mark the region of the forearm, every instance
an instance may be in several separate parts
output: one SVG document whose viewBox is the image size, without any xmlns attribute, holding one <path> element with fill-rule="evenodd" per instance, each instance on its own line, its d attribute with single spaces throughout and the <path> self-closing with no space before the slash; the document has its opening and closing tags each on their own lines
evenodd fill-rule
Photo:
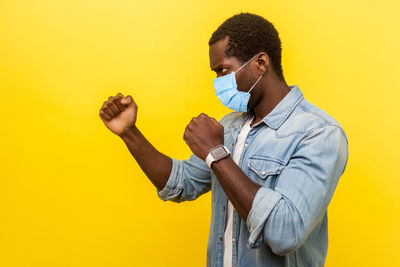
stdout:
<svg viewBox="0 0 400 267">
<path fill-rule="evenodd" d="M 159 152 L 143 135 L 136 126 L 135 126 L 128 131 L 120 136 L 127 146 L 130 152 L 137 162 L 143 171 L 150 180 L 159 190 L 163 189 L 167 182 L 171 172 L 172 166 L 172 159 L 169 157 Z"/>
<path fill-rule="evenodd" d="M 232 203 L 235 208 L 243 219 L 245 222 L 247 219 L 247 217 L 251 209 L 254 198 L 259 188 L 262 187 L 250 180 L 233 160 L 231 157 L 226 157 L 212 164 L 211 167 L 223 189 Z"/>
</svg>

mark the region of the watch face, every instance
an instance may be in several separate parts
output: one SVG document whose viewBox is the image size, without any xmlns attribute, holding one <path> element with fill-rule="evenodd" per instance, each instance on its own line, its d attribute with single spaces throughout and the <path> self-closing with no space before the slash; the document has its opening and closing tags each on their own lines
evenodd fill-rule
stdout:
<svg viewBox="0 0 400 267">
<path fill-rule="evenodd" d="M 218 147 L 210 151 L 210 152 L 213 156 L 214 158 L 218 158 L 222 156 L 227 154 L 226 150 L 221 146 L 219 147 Z"/>
</svg>

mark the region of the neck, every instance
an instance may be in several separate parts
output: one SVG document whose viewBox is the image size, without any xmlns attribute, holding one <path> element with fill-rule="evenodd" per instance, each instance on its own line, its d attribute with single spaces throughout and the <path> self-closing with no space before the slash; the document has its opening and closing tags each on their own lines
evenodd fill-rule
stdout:
<svg viewBox="0 0 400 267">
<path fill-rule="evenodd" d="M 271 112 L 278 103 L 289 93 L 290 89 L 285 80 L 281 80 L 276 76 L 272 78 L 267 76 L 264 82 L 263 80 L 262 87 L 262 92 L 259 100 L 252 109 L 252 112 L 255 116 L 251 124 L 252 125 L 260 121 Z"/>
</svg>

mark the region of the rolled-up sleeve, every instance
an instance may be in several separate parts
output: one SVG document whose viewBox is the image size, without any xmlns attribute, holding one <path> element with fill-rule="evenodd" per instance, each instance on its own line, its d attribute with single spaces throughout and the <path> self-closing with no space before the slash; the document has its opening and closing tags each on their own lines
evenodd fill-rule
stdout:
<svg viewBox="0 0 400 267">
<path fill-rule="evenodd" d="M 211 189 L 211 171 L 205 162 L 194 154 L 190 155 L 189 159 L 181 160 L 172 158 L 172 166 L 171 173 L 165 186 L 161 191 L 156 188 L 159 198 L 165 201 L 169 200 L 175 202 L 189 201 L 194 200 Z"/>
<path fill-rule="evenodd" d="M 334 192 L 340 177 L 346 168 L 348 157 L 348 140 L 343 130 L 338 125 L 325 125 L 307 132 L 299 143 L 288 163 L 279 175 L 274 189 L 261 187 L 256 194 L 246 221 L 246 225 L 250 234 L 247 244 L 249 248 L 258 247 L 263 242 L 267 244 L 273 252 L 279 255 L 285 255 L 295 250 L 303 244 L 309 234 L 323 218 Z"/>
</svg>

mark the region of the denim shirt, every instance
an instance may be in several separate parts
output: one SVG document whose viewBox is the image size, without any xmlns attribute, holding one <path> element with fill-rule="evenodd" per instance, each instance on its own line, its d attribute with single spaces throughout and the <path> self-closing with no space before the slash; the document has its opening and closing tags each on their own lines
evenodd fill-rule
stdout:
<svg viewBox="0 0 400 267">
<path fill-rule="evenodd" d="M 232 251 L 232 267 L 266 266 L 270 267 L 279 266 L 323 266 L 327 255 L 328 241 L 327 207 L 331 200 L 339 179 L 346 167 L 348 158 L 348 139 L 342 127 L 336 120 L 321 109 L 307 101 L 298 86 L 292 85 L 288 94 L 274 107 L 270 113 L 252 127 L 246 138 L 245 144 L 238 165 L 249 180 L 261 186 L 255 196 L 246 221 L 243 220 L 234 208 L 233 216 Z M 203 160 L 192 153 L 189 158 L 184 160 L 172 158 L 173 166 L 167 183 L 162 190 L 157 190 L 158 197 L 165 201 L 181 202 L 194 200 L 211 189 L 211 202 L 212 211 L 207 249 L 207 267 L 223 267 L 224 233 L 226 221 L 226 208 L 228 199 L 216 176 Z M 232 152 L 238 135 L 243 124 L 252 115 L 248 112 L 232 112 L 227 114 L 219 121 L 224 127 L 224 145 Z"/>
</svg>

